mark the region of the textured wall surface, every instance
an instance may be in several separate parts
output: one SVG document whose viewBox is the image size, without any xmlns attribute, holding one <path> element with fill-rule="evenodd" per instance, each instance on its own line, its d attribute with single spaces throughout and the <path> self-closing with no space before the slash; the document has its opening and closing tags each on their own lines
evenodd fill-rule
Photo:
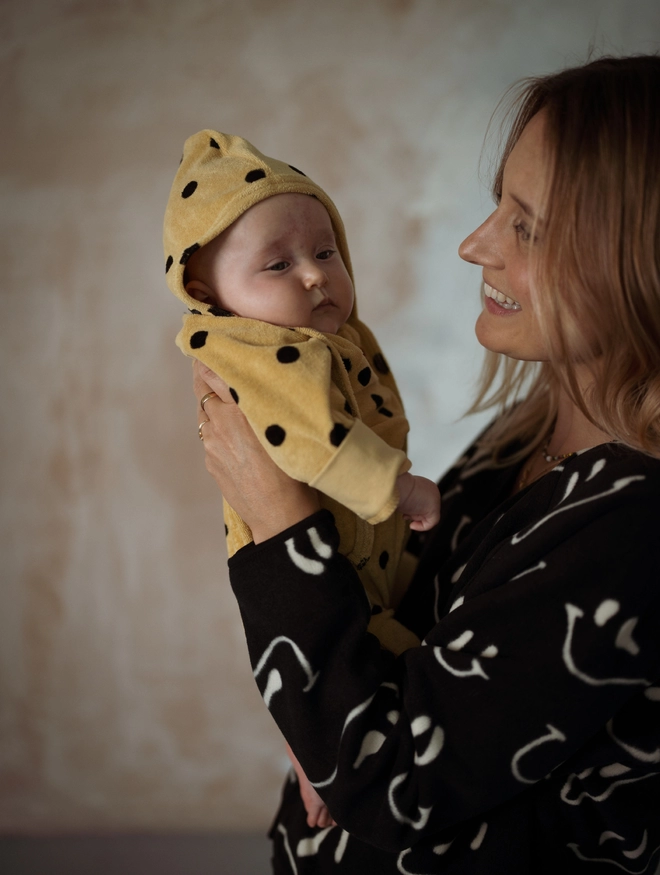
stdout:
<svg viewBox="0 0 660 875">
<path fill-rule="evenodd" d="M 397 373 L 412 423 L 411 456 L 418 472 L 437 477 L 481 423 L 455 421 L 467 405 L 481 356 L 472 328 L 479 306 L 479 270 L 458 262 L 458 242 L 486 215 L 490 201 L 476 174 L 483 137 L 495 101 L 515 79 L 585 59 L 590 45 L 601 51 L 645 52 L 660 46 L 660 7 L 655 0 L 524 0 L 223 0 L 3 0 L 0 54 L 3 131 L 0 193 L 4 273 L 0 356 L 2 497 L 0 619 L 0 829 L 4 831 L 262 828 L 271 816 L 286 765 L 283 746 L 252 682 L 238 614 L 227 583 L 219 493 L 204 471 L 188 365 L 173 344 L 182 309 L 164 286 L 161 216 L 184 138 L 204 126 L 242 134 L 266 151 L 302 168 L 326 187 L 344 215 L 353 254 L 362 316 L 373 327 Z"/>
</svg>

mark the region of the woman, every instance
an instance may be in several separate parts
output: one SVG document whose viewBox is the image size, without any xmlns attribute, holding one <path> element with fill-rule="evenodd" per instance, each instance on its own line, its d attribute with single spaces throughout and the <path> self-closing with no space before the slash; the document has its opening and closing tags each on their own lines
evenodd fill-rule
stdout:
<svg viewBox="0 0 660 875">
<path fill-rule="evenodd" d="M 289 480 L 268 462 L 226 389 L 209 371 L 196 371 L 196 396 L 217 392 L 198 419 L 211 419 L 204 431 L 207 465 L 229 502 L 251 527 L 256 541 L 230 561 L 232 585 L 242 612 L 255 676 L 268 707 L 338 826 L 309 829 L 297 784 L 289 781 L 272 833 L 276 873 L 460 873 L 653 872 L 660 852 L 660 561 L 658 510 L 660 485 L 660 57 L 605 59 L 523 84 L 494 186 L 496 210 L 461 246 L 460 255 L 482 268 L 485 296 L 476 334 L 491 356 L 475 410 L 499 403 L 504 411 L 441 481 L 443 520 L 416 548 L 421 558 L 398 617 L 425 642 L 396 659 L 366 633 L 370 613 L 355 573 L 338 552 L 332 517 L 319 509 L 313 489 Z"/>
</svg>

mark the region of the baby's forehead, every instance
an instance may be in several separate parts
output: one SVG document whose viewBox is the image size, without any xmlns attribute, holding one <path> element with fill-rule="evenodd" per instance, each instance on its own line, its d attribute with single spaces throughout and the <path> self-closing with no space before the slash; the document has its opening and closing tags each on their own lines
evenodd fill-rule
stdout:
<svg viewBox="0 0 660 875">
<path fill-rule="evenodd" d="M 250 207 L 219 237 L 232 237 L 244 233 L 248 236 L 284 237 L 294 234 L 334 234 L 335 230 L 329 213 L 323 204 L 312 195 L 293 193 L 285 193 L 271 196 Z"/>
<path fill-rule="evenodd" d="M 274 215 L 281 216 L 288 215 L 295 216 L 301 214 L 308 216 L 313 215 L 321 221 L 326 221 L 332 227 L 331 217 L 327 209 L 315 195 L 303 193 L 292 193 L 279 193 L 272 195 L 253 205 L 235 221 L 241 221 L 244 217 L 255 216 L 269 216 Z"/>
<path fill-rule="evenodd" d="M 277 246 L 299 232 L 317 234 L 335 241 L 335 230 L 329 213 L 323 204 L 313 195 L 294 193 L 277 193 L 251 206 L 218 235 L 198 250 L 191 258 L 189 276 L 198 269 L 204 269 L 213 262 L 223 249 L 233 249 L 232 242 L 239 239 L 238 254 L 248 257 L 258 249 Z"/>
</svg>

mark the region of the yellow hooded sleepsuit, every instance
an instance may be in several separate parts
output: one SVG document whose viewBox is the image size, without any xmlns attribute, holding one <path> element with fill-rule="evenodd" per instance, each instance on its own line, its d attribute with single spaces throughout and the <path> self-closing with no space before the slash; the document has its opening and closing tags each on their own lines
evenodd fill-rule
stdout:
<svg viewBox="0 0 660 875">
<path fill-rule="evenodd" d="M 186 293 L 184 273 L 189 256 L 224 231 L 255 203 L 282 193 L 314 195 L 327 209 L 341 256 L 352 280 L 352 269 L 342 220 L 328 195 L 302 172 L 283 162 L 266 157 L 244 139 L 205 129 L 187 140 L 165 213 L 164 242 L 168 286 L 191 310 L 175 342 L 185 354 L 198 359 L 222 377 L 267 452 L 285 473 L 318 489 L 323 506 L 333 512 L 340 537 L 340 551 L 357 567 L 373 610 L 370 628 L 387 648 L 397 653 L 420 642 L 391 617 L 405 588 L 397 574 L 408 528 L 397 509 L 396 477 L 410 468 L 405 452 L 408 425 L 393 376 L 370 330 L 357 317 L 356 306 L 337 334 L 325 334 L 310 328 L 290 328 L 232 315 L 214 305 L 201 304 Z M 229 556 L 253 540 L 247 524 L 224 502 Z"/>
</svg>

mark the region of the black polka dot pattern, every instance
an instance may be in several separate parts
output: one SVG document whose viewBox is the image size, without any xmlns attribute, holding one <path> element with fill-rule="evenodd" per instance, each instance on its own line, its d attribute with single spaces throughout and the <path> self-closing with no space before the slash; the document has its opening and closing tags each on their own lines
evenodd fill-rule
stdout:
<svg viewBox="0 0 660 875">
<path fill-rule="evenodd" d="M 198 181 L 189 181 L 186 185 L 181 193 L 182 198 L 186 199 L 192 195 L 195 191 L 198 186 Z"/>
<path fill-rule="evenodd" d="M 347 372 L 350 373 L 352 369 L 352 363 L 350 359 L 351 358 L 344 357 L 343 356 L 342 361 Z"/>
<path fill-rule="evenodd" d="M 265 435 L 270 444 L 274 446 L 279 446 L 284 442 L 286 435 L 285 430 L 280 426 L 275 424 L 268 427 L 265 432 Z"/>
<path fill-rule="evenodd" d="M 383 403 L 383 399 L 380 395 L 376 394 L 372 394 L 371 397 L 375 403 L 376 407 L 380 407 Z"/>
<path fill-rule="evenodd" d="M 257 169 L 250 171 L 246 174 L 245 179 L 246 182 L 251 183 L 266 177 L 266 172 L 262 169 Z"/>
<path fill-rule="evenodd" d="M 234 315 L 230 312 L 216 305 L 213 305 L 208 308 L 208 314 L 218 317 L 230 317 Z"/>
<path fill-rule="evenodd" d="M 382 613 L 383 609 L 381 605 L 375 604 L 377 605 L 373 605 L 371 611 L 371 615 L 376 615 Z"/>
<path fill-rule="evenodd" d="M 193 349 L 197 349 L 201 348 L 205 345 L 208 334 L 208 331 L 197 331 L 191 336 L 190 341 L 190 347 Z"/>
<path fill-rule="evenodd" d="M 386 551 L 384 551 L 380 554 L 378 562 L 381 569 L 385 569 L 388 563 L 389 559 L 389 553 Z"/>
<path fill-rule="evenodd" d="M 297 173 L 303 176 L 305 176 L 307 175 L 293 165 L 288 165 L 289 167 Z"/>
<path fill-rule="evenodd" d="M 371 370 L 369 367 L 365 367 L 358 373 L 357 378 L 359 383 L 363 386 L 367 386 L 370 381 L 371 377 Z"/>
<path fill-rule="evenodd" d="M 297 347 L 293 346 L 284 346 L 279 348 L 276 354 L 277 360 L 281 363 L 292 363 L 296 361 L 300 358 L 300 353 Z"/>
<path fill-rule="evenodd" d="M 231 396 L 235 403 L 238 404 L 239 402 L 239 398 L 238 394 L 234 388 L 230 387 L 229 390 Z"/>
<path fill-rule="evenodd" d="M 348 400 L 345 401 L 344 409 L 350 416 L 354 415 L 353 412 L 352 408 Z"/>
<path fill-rule="evenodd" d="M 228 527 L 225 523 L 224 529 L 225 527 L 225 535 L 228 536 L 229 532 Z"/>
<path fill-rule="evenodd" d="M 189 312 L 192 314 L 197 315 L 201 315 L 201 311 L 200 311 L 196 309 L 189 308 Z"/>
<path fill-rule="evenodd" d="M 388 365 L 382 353 L 378 352 L 373 356 L 373 362 L 374 366 L 378 372 L 384 375 L 389 374 L 390 370 Z"/>
<path fill-rule="evenodd" d="M 393 413 L 388 409 L 384 407 L 381 407 L 378 412 L 383 415 L 390 418 L 393 417 Z"/>
<path fill-rule="evenodd" d="M 173 263 L 173 256 L 169 255 L 166 262 L 165 272 L 167 273 L 171 267 Z"/>
<path fill-rule="evenodd" d="M 179 264 L 186 265 L 189 259 L 200 247 L 200 243 L 196 243 L 185 249 L 181 256 Z"/>
<path fill-rule="evenodd" d="M 330 441 L 333 446 L 339 446 L 342 442 L 348 433 L 348 429 L 344 425 L 340 423 L 336 423 L 333 428 L 330 434 Z"/>
<path fill-rule="evenodd" d="M 217 142 L 214 138 L 210 138 L 210 142 L 209 143 L 210 147 L 214 148 L 219 150 L 220 148 L 219 144 Z"/>
</svg>

